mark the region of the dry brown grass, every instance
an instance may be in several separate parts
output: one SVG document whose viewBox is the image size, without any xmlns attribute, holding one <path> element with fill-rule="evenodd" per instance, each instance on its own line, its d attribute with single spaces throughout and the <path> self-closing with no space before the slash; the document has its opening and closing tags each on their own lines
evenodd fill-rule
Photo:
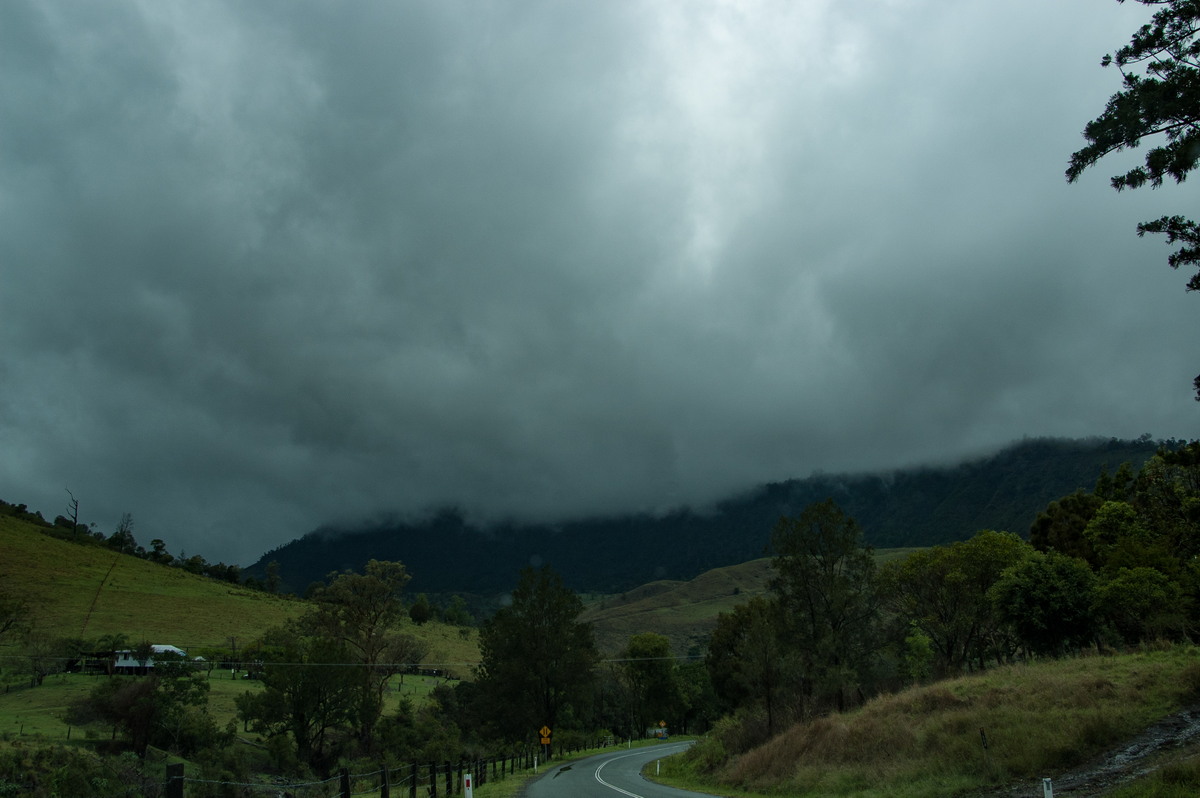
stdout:
<svg viewBox="0 0 1200 798">
<path fill-rule="evenodd" d="M 1197 700 L 1200 681 L 1200 653 L 1194 647 L 1111 657 L 1091 657 L 1008 667 L 876 698 L 854 712 L 830 716 L 795 725 L 762 746 L 729 760 L 717 773 L 721 784 L 753 792 L 786 794 L 931 796 L 1064 772 L 1144 729 L 1157 719 Z"/>
</svg>

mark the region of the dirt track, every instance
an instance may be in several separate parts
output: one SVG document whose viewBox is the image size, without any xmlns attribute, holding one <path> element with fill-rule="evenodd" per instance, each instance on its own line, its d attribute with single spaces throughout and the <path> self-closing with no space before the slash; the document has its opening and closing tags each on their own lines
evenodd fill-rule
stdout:
<svg viewBox="0 0 1200 798">
<path fill-rule="evenodd" d="M 1083 767 L 1064 774 L 1052 776 L 1054 798 L 1099 798 L 1113 789 L 1141 776 L 1151 773 L 1158 766 L 1157 755 L 1200 740 L 1200 706 L 1196 706 L 1164 718 L 1125 744 Z M 979 798 L 999 798 L 1003 796 L 1022 796 L 1041 795 L 1041 785 L 1024 785 L 983 793 Z"/>
</svg>

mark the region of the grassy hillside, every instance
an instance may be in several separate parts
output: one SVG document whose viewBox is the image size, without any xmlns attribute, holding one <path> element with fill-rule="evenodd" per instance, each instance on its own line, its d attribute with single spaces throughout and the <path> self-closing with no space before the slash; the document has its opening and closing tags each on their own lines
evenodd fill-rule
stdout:
<svg viewBox="0 0 1200 798">
<path fill-rule="evenodd" d="M 590 601 L 581 619 L 593 623 L 600 650 L 613 655 L 626 645 L 630 637 L 641 632 L 652 631 L 668 636 L 676 654 L 685 654 L 691 646 L 702 644 L 715 625 L 718 614 L 765 592 L 771 571 L 769 558 L 743 564 L 710 570 L 689 581 L 657 581 L 616 596 L 608 596 Z"/>
<path fill-rule="evenodd" d="M 713 569 L 687 581 L 656 581 L 615 596 L 598 597 L 589 601 L 581 620 L 593 623 L 600 651 L 613 654 L 621 650 L 632 636 L 641 632 L 654 631 L 668 637 L 676 654 L 683 655 L 694 645 L 703 646 L 715 626 L 718 615 L 767 592 L 768 583 L 773 574 L 770 558 L 763 558 L 737 565 Z M 903 556 L 915 549 L 885 549 L 876 551 L 876 563 Z"/>
<path fill-rule="evenodd" d="M 228 646 L 231 636 L 243 647 L 268 628 L 300 614 L 309 606 L 304 601 L 262 593 L 93 546 L 75 544 L 45 535 L 38 526 L 7 516 L 0 516 L 0 589 L 27 598 L 36 631 L 55 637 L 72 637 L 93 640 L 105 634 L 124 633 L 133 641 L 174 644 L 187 649 Z M 76 674 L 56 674 L 36 689 L 20 689 L 25 683 L 17 679 L 0 694 L 0 734 L 55 741 L 65 740 L 69 729 L 64 719 L 67 706 L 93 689 L 100 677 Z M 423 662 L 453 676 L 469 676 L 478 658 L 477 631 L 432 623 L 418 627 L 412 624 L 404 630 L 424 641 L 429 651 Z M 235 716 L 234 698 L 246 690 L 261 690 L 262 682 L 235 679 L 226 671 L 214 670 L 210 675 L 209 709 L 221 725 Z M 420 701 L 442 679 L 409 675 L 395 678 L 386 698 L 391 709 L 404 697 Z M 21 645 L 13 643 L 0 653 L 18 653 Z"/>
<path fill-rule="evenodd" d="M 744 728 L 725 722 L 695 748 L 686 763 L 671 766 L 672 781 L 719 794 L 922 798 L 949 795 L 1040 795 L 1041 778 L 1052 777 L 1060 794 L 1097 795 L 1161 766 L 1164 772 L 1185 780 L 1183 792 L 1129 791 L 1127 795 L 1194 795 L 1200 784 L 1200 720 L 1191 713 L 1176 714 L 1200 702 L 1200 650 L 1191 646 L 1171 650 L 1114 656 L 1096 656 L 1005 667 L 876 698 L 858 710 L 798 724 L 764 744 L 735 757 Z"/>
<path fill-rule="evenodd" d="M 209 647 L 228 647 L 232 636 L 241 646 L 256 639 L 265 630 L 303 613 L 307 602 L 252 590 L 93 546 L 78 545 L 42 534 L 39 527 L 9 516 L 0 516 L 0 589 L 27 598 L 36 629 L 53 636 L 94 639 L 107 634 L 124 633 L 132 640 L 175 645 L 188 650 Z M 475 632 L 432 623 L 406 630 L 424 640 L 430 650 L 425 662 L 441 665 L 457 674 L 467 675 L 479 656 Z"/>
<path fill-rule="evenodd" d="M 0 548 L 6 553 L 0 560 L 0 588 L 27 598 L 37 629 L 59 636 L 92 639 L 106 634 L 125 633 L 134 641 L 171 644 L 186 648 L 228 646 L 230 636 L 248 642 L 267 628 L 303 612 L 303 603 L 207 578 L 94 546 L 79 545 L 44 535 L 37 526 L 6 516 L 0 516 Z"/>
</svg>

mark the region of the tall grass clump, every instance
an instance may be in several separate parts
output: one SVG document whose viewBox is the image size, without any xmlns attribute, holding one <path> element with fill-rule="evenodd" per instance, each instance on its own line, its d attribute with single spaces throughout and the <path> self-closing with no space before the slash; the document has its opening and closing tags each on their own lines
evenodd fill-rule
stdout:
<svg viewBox="0 0 1200 798">
<path fill-rule="evenodd" d="M 1111 792 L 1111 798 L 1193 798 L 1200 793 L 1200 754 L 1180 761 L 1168 763 L 1150 775 Z"/>
</svg>

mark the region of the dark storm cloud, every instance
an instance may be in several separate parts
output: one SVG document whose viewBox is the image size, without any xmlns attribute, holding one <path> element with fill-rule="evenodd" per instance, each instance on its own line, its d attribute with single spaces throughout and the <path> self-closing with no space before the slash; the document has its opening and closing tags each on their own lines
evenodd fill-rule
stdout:
<svg viewBox="0 0 1200 798">
<path fill-rule="evenodd" d="M 242 562 L 327 520 L 455 503 L 476 514 L 551 517 L 702 502 L 757 482 L 829 470 L 888 467 L 956 457 L 1027 435 L 1190 435 L 1197 312 L 1159 242 L 1136 240 L 1134 222 L 1195 203 L 1188 186 L 1116 196 L 1107 187 L 1108 164 L 1073 187 L 1061 180 L 1067 157 L 1117 81 L 1095 65 L 1142 21 L 1137 9 L 1076 1 L 987 7 L 925 3 L 222 3 L 11 3 L 0 31 L 0 280 L 0 496 L 58 514 L 70 488 L 104 532 L 130 510 L 139 539 Z"/>
</svg>

